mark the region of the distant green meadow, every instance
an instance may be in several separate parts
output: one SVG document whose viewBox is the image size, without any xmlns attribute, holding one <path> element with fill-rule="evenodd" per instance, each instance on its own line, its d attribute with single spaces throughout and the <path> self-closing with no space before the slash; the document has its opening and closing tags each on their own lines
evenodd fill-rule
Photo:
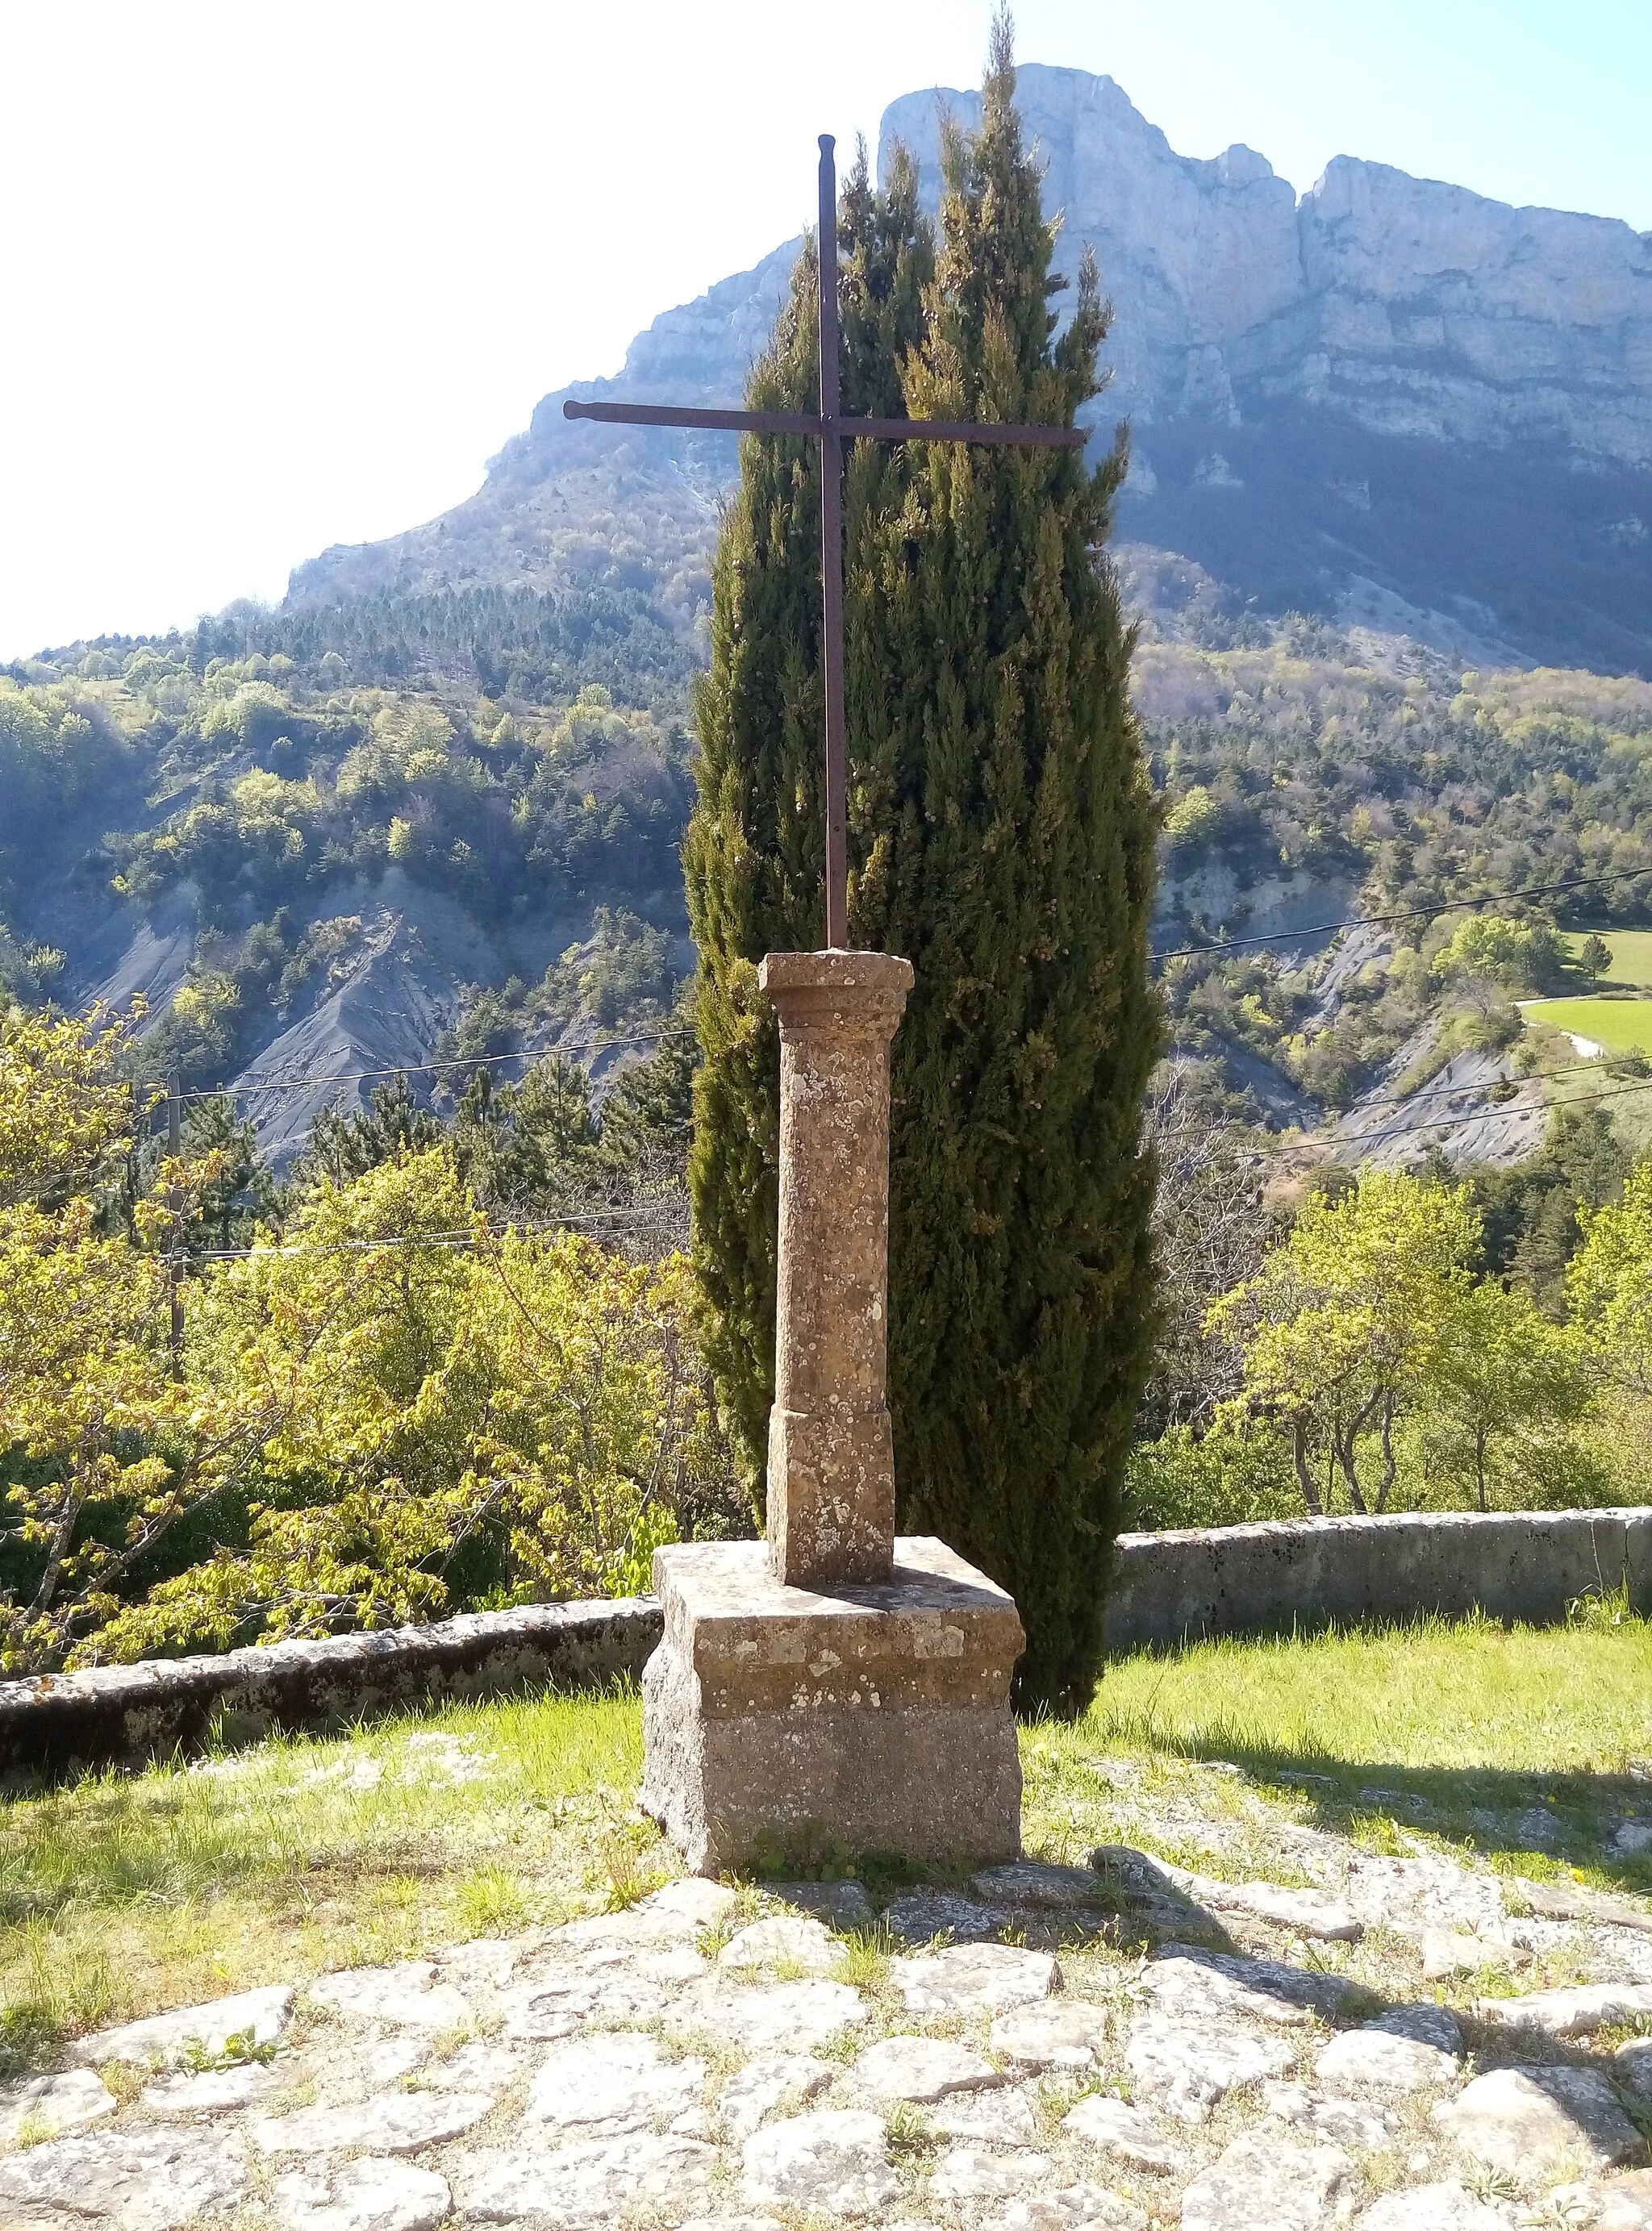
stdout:
<svg viewBox="0 0 1652 2231">
<path fill-rule="evenodd" d="M 1551 1027 L 1589 1039 L 1611 1056 L 1652 1052 L 1652 999 L 1584 998 L 1552 999 L 1525 1004 L 1523 1012 L 1528 1022 L 1539 1022 Z"/>
<path fill-rule="evenodd" d="M 1607 928 L 1597 930 L 1582 929 L 1560 933 L 1570 961 L 1580 962 L 1583 946 L 1590 935 L 1599 935 L 1610 950 L 1611 961 L 1603 980 L 1613 986 L 1652 992 L 1652 930 L 1629 930 Z"/>
</svg>

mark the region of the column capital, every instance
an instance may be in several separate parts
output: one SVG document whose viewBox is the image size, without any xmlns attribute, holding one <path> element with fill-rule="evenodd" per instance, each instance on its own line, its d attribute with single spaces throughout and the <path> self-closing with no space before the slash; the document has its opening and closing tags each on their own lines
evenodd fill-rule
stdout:
<svg viewBox="0 0 1652 2231">
<path fill-rule="evenodd" d="M 846 1027 L 878 1028 L 890 1037 L 899 1023 L 915 976 L 908 960 L 882 953 L 826 950 L 818 952 L 768 954 L 759 965 L 758 984 L 774 1003 L 783 1032 L 839 1020 Z"/>
</svg>

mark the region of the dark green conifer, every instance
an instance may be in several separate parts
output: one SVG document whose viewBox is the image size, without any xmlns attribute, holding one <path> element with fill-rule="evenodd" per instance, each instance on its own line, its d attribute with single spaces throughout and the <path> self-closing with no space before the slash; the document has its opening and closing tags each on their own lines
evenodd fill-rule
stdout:
<svg viewBox="0 0 1652 2231">
<path fill-rule="evenodd" d="M 1129 642 L 1102 547 L 1124 461 L 1121 444 L 1091 474 L 1072 453 L 857 443 L 846 481 L 852 941 L 906 954 L 918 980 L 894 1048 L 890 1366 L 901 1524 L 939 1534 L 1014 1591 L 1030 1637 L 1020 1682 L 1024 1703 L 1082 1701 L 1094 1676 L 1118 1489 L 1151 1332 L 1150 1167 L 1139 1150 L 1139 1110 L 1158 1035 L 1145 964 L 1155 814 L 1126 694 Z M 754 973 L 766 949 L 818 946 L 823 928 L 817 474 L 806 445 L 749 442 L 716 564 L 711 670 L 700 694 L 701 798 L 685 849 L 704 1049 L 691 1180 L 713 1368 L 738 1446 L 758 1481 L 772 1382 L 778 1051 Z M 921 219 L 910 165 L 879 195 L 859 168 L 840 213 L 845 411 L 1066 424 L 1093 393 L 1107 314 L 1086 260 L 1072 320 L 1054 340 L 1051 236 L 1015 113 L 1007 25 L 996 29 L 980 134 L 948 134 L 938 243 Z M 751 393 L 759 407 L 808 407 L 814 378 L 813 268 L 807 258 Z"/>
</svg>

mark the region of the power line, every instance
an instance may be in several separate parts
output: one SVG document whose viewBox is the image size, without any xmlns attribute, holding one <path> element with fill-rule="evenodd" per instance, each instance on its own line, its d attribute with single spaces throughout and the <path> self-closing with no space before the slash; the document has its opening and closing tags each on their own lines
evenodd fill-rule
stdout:
<svg viewBox="0 0 1652 2231">
<path fill-rule="evenodd" d="M 1473 898 L 1456 899 L 1434 905 L 1308 926 L 1299 929 L 1214 941 L 1205 944 L 1148 954 L 1154 962 L 1267 945 L 1291 944 L 1311 937 L 1341 931 L 1428 918 L 1488 905 L 1502 904 L 1563 891 L 1613 884 L 1652 875 L 1650 868 L 1571 879 Z"/>
<path fill-rule="evenodd" d="M 534 1063 L 564 1049 L 547 1046 L 535 1052 L 524 1048 L 497 1054 L 456 1057 L 351 1072 L 268 1079 L 252 1076 L 211 1088 L 195 1089 L 180 1096 L 185 1100 L 200 1101 L 259 1093 L 274 1093 L 400 1076 L 424 1075 L 452 1069 L 470 1069 L 516 1061 Z M 696 1035 L 691 1028 L 674 1026 L 656 1031 L 618 1033 L 594 1042 L 586 1051 L 595 1054 L 616 1045 L 656 1042 Z"/>
<path fill-rule="evenodd" d="M 1413 1106 L 1418 1101 L 1437 1097 L 1454 1097 L 1467 1092 L 1487 1092 L 1504 1085 L 1518 1088 L 1525 1083 L 1597 1070 L 1603 1064 L 1630 1058 L 1634 1056 L 1606 1054 L 1542 1069 L 1534 1069 L 1520 1076 L 1493 1077 L 1445 1085 L 1420 1087 L 1413 1092 L 1380 1097 L 1363 1098 L 1354 1103 L 1335 1120 L 1342 1121 L 1377 1108 Z"/>
<path fill-rule="evenodd" d="M 1556 1103 L 1545 1103 L 1544 1109 L 1515 1109 L 1513 1113 L 1551 1113 L 1556 1109 L 1570 1109 L 1613 1099 L 1627 1093 L 1652 1090 L 1652 1077 L 1596 1093 L 1577 1095 Z M 1494 1108 L 1454 1116 L 1444 1116 L 1417 1128 L 1417 1135 L 1440 1132 L 1467 1124 L 1489 1121 L 1499 1111 Z M 1405 1135 L 1403 1127 L 1392 1123 L 1322 1142 L 1328 1144 L 1351 1145 Z"/>
<path fill-rule="evenodd" d="M 468 1248 L 485 1240 L 516 1237 L 540 1237 L 567 1232 L 599 1238 L 606 1233 L 638 1228 L 657 1228 L 671 1219 L 669 1206 L 663 1204 L 659 1212 L 629 1210 L 598 1211 L 532 1223 L 490 1224 L 483 1236 L 469 1231 L 388 1235 L 327 1242 L 275 1242 L 265 1246 L 198 1250 L 196 1260 L 215 1262 L 343 1253 L 366 1253 L 412 1247 Z"/>
</svg>

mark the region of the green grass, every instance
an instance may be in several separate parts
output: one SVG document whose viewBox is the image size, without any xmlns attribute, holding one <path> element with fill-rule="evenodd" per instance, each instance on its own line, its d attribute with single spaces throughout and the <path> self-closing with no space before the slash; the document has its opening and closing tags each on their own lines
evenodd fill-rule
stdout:
<svg viewBox="0 0 1652 2231">
<path fill-rule="evenodd" d="M 341 1739 L 274 1738 L 243 1752 L 133 1775 L 107 1772 L 42 1794 L 0 1800 L 0 2064 L 29 2062 L 62 2034 L 268 1982 L 296 1981 L 332 1968 L 407 1957 L 424 1947 L 564 1917 L 597 1894 L 630 1896 L 653 1887 L 663 1872 L 651 1832 L 638 1832 L 632 1801 L 641 1770 L 640 1710 L 633 1695 L 506 1702 L 387 1722 Z"/>
<path fill-rule="evenodd" d="M 1561 934 L 1568 960 L 1579 963 L 1583 946 L 1590 934 L 1599 934 L 1611 952 L 1611 965 L 1603 980 L 1608 984 L 1652 992 L 1652 931 L 1604 928 L 1595 932 L 1586 928 Z"/>
<path fill-rule="evenodd" d="M 1234 1788 L 1306 1805 L 1321 1823 L 1391 1849 L 1397 1829 L 1422 1828 L 1528 1875 L 1569 1870 L 1603 1888 L 1652 1892 L 1652 1851 L 1621 1855 L 1608 1849 L 1612 1827 L 1627 1814 L 1652 1812 L 1652 1622 L 1603 1613 L 1563 1629 L 1507 1629 L 1480 1620 L 1297 1638 L 1216 1641 L 1162 1656 L 1138 1655 L 1111 1668 L 1084 1720 L 1033 1730 L 1024 1749 L 1039 1833 L 1072 1854 L 1093 1829 L 1097 1801 L 1127 1828 L 1105 1787 L 1074 1806 L 1100 1759 L 1136 1759 L 1173 1778 L 1176 1762 L 1221 1761 L 1237 1768 Z M 1289 1858 L 1260 1831 L 1252 1864 L 1278 1881 Z"/>
<path fill-rule="evenodd" d="M 336 1739 L 277 1739 L 185 1767 L 89 1776 L 66 1788 L 0 1799 L 0 2066 L 49 2065 L 61 2039 L 91 2027 L 266 1982 L 398 1957 L 641 1897 L 678 1865 L 634 1809 L 641 1763 L 640 1708 L 633 1694 L 483 1704 L 385 1722 Z M 1093 1843 L 1125 1840 L 1209 1869 L 1297 1879 L 1283 1825 L 1315 1817 L 1385 1849 L 1416 1825 L 1532 1873 L 1569 1862 L 1603 1884 L 1652 1890 L 1652 1853 L 1613 1858 L 1603 1840 L 1614 1819 L 1652 1808 L 1646 1774 L 1652 1752 L 1652 1626 L 1603 1614 L 1567 1630 L 1506 1632 L 1484 1623 L 1299 1639 L 1216 1643 L 1116 1665 L 1082 1719 L 1024 1729 L 1025 1843 L 1032 1852 L 1078 1859 Z M 1545 1849 L 1534 1848 L 1526 1822 L 1534 1807 L 1556 1825 Z"/>
<path fill-rule="evenodd" d="M 1573 998 L 1530 1002 L 1522 1010 L 1526 1018 L 1590 1039 L 1612 1055 L 1652 1051 L 1652 999 Z"/>
</svg>

